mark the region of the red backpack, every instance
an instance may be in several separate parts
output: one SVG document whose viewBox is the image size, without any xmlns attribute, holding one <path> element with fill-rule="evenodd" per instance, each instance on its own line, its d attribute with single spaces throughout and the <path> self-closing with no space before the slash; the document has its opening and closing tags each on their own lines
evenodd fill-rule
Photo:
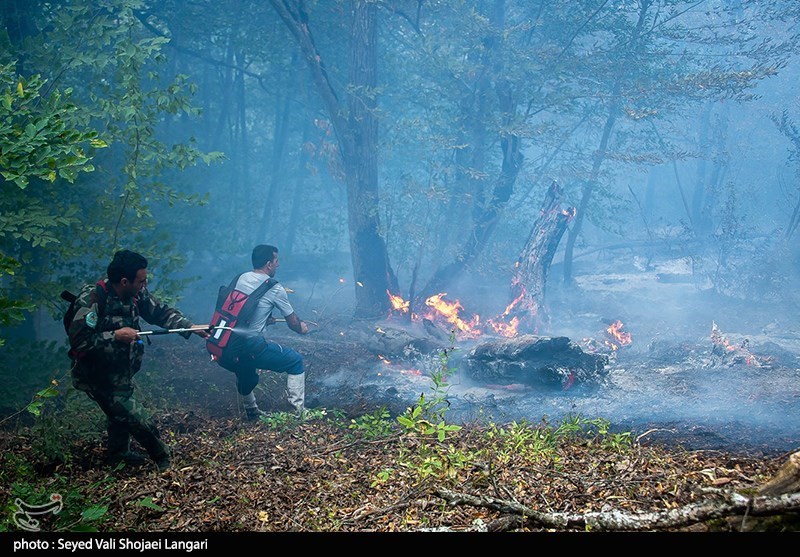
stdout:
<svg viewBox="0 0 800 557">
<path fill-rule="evenodd" d="M 220 287 L 215 310 L 209 324 L 214 332 L 207 340 L 206 347 L 213 360 L 219 362 L 225 350 L 229 345 L 234 328 L 238 325 L 247 325 L 261 297 L 278 282 L 270 277 L 249 295 L 235 288 L 242 273 L 235 277 L 229 285 Z"/>
</svg>

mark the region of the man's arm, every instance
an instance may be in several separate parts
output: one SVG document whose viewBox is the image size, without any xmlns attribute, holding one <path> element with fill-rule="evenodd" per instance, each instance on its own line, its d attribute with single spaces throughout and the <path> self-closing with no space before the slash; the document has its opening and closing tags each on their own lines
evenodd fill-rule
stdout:
<svg viewBox="0 0 800 557">
<path fill-rule="evenodd" d="M 194 323 L 186 317 L 177 309 L 162 303 L 145 288 L 140 291 L 138 304 L 140 316 L 147 322 L 167 329 L 186 328 L 190 328 L 194 327 Z M 208 338 L 209 334 L 206 330 L 198 330 L 193 333 L 204 338 Z M 188 339 L 192 333 L 188 332 L 178 334 Z"/>
<path fill-rule="evenodd" d="M 289 328 L 299 334 L 307 334 L 309 329 L 306 323 L 299 318 L 295 312 L 285 316 L 286 322 Z"/>
</svg>

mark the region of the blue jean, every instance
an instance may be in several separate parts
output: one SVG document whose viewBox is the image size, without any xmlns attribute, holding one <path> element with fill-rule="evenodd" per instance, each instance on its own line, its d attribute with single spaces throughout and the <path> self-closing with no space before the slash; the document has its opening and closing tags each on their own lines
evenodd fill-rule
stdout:
<svg viewBox="0 0 800 557">
<path fill-rule="evenodd" d="M 261 369 L 294 375 L 304 373 L 304 368 L 302 356 L 291 348 L 267 340 L 262 337 L 253 337 L 235 345 L 234 355 L 225 355 L 220 363 L 224 368 L 235 373 L 237 380 L 237 389 L 240 394 L 246 395 L 253 391 L 259 380 L 257 370 Z"/>
</svg>

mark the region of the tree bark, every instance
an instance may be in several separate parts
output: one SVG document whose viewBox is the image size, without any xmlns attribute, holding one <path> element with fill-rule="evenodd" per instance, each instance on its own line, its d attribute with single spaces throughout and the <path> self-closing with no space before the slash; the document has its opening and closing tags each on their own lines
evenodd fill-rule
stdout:
<svg viewBox="0 0 800 557">
<path fill-rule="evenodd" d="M 540 327 L 548 320 L 544 311 L 547 279 L 550 267 L 559 243 L 575 213 L 575 208 L 561 209 L 562 191 L 555 180 L 546 193 L 539 216 L 517 261 L 515 272 L 512 278 L 511 289 L 511 300 L 501 317 L 503 322 L 514 326 L 520 332 L 537 333 Z"/>
<path fill-rule="evenodd" d="M 467 505 L 488 508 L 524 517 L 527 525 L 531 526 L 561 530 L 619 531 L 652 531 L 676 529 L 707 521 L 746 513 L 751 516 L 772 516 L 800 510 L 800 493 L 796 493 L 772 497 L 766 496 L 746 497 L 737 493 L 722 493 L 722 500 L 712 500 L 690 504 L 680 508 L 657 512 L 625 513 L 617 511 L 601 512 L 591 512 L 580 514 L 540 512 L 514 501 L 498 499 L 494 497 L 465 494 L 456 492 L 443 488 L 437 488 L 437 495 L 452 505 Z"/>
<path fill-rule="evenodd" d="M 378 200 L 377 173 L 377 121 L 374 114 L 376 109 L 377 40 L 375 4 L 364 0 L 353 0 L 352 5 L 352 20 L 349 51 L 350 67 L 347 108 L 342 105 L 330 80 L 321 55 L 312 38 L 307 17 L 299 4 L 290 0 L 269 0 L 271 4 L 297 41 L 311 71 L 313 81 L 325 107 L 336 135 L 344 169 L 347 194 L 349 233 L 356 303 L 355 317 L 374 318 L 386 315 L 391 307 L 387 291 L 397 291 L 396 279 L 390 265 L 385 241 L 381 234 Z"/>
</svg>

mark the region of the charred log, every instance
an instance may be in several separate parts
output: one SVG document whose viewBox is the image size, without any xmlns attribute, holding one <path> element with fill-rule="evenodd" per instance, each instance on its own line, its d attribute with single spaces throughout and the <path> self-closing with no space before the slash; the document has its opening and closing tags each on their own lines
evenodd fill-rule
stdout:
<svg viewBox="0 0 800 557">
<path fill-rule="evenodd" d="M 515 338 L 498 340 L 482 343 L 471 350 L 465 359 L 465 372 L 471 379 L 485 383 L 500 384 L 520 383 L 530 385 L 541 385 L 567 389 L 575 383 L 594 383 L 604 376 L 609 359 L 607 355 L 586 353 L 566 337 L 540 337 L 532 335 L 523 335 Z"/>
<path fill-rule="evenodd" d="M 446 337 L 442 340 L 425 336 L 417 335 L 406 329 L 383 326 L 361 332 L 358 337 L 365 348 L 377 355 L 402 357 L 406 359 L 411 359 L 416 356 L 435 353 L 440 351 L 446 347 Z"/>
</svg>

